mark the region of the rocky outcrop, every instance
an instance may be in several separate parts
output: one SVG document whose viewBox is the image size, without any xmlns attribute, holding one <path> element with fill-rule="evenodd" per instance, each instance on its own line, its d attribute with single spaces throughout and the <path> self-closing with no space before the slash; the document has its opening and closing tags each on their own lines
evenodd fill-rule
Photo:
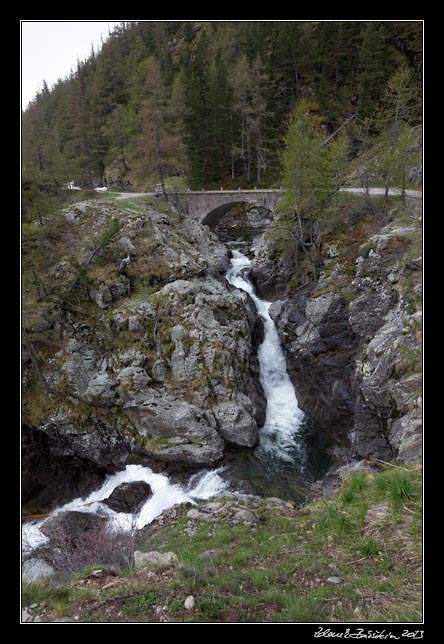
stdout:
<svg viewBox="0 0 444 644">
<path fill-rule="evenodd" d="M 281 256 L 274 251 L 273 241 L 261 235 L 254 240 L 252 247 L 254 254 L 254 260 L 250 276 L 258 294 L 261 298 L 267 301 L 273 301 L 281 298 L 285 298 L 291 291 L 288 278 L 294 269 L 294 265 L 288 257 Z"/>
<path fill-rule="evenodd" d="M 369 239 L 364 250 L 367 256 L 358 258 L 354 290 L 358 297 L 350 304 L 350 323 L 360 333 L 362 340 L 355 371 L 357 395 L 353 430 L 351 434 L 352 444 L 359 455 L 367 458 L 374 456 L 387 459 L 396 456 L 400 462 L 416 462 L 421 460 L 422 436 L 421 390 L 422 384 L 421 334 L 421 259 L 415 256 L 418 249 L 417 231 L 414 226 L 402 227 L 391 224 Z M 400 245 L 406 246 L 410 251 L 399 256 Z"/>
<path fill-rule="evenodd" d="M 258 379 L 258 366 L 253 345 L 258 330 L 254 308 L 246 294 L 229 288 L 224 278 L 229 262 L 228 251 L 207 228 L 180 216 L 165 203 L 161 212 L 151 206 L 128 210 L 98 201 L 89 201 L 71 206 L 62 214 L 70 223 L 66 227 L 67 238 L 58 246 L 77 258 L 68 262 L 63 255 L 48 258 L 48 271 L 55 289 L 65 290 L 72 281 L 72 266 L 87 266 L 70 294 L 67 306 L 42 335 L 35 320 L 29 330 L 35 355 L 24 351 L 24 405 L 28 442 L 38 436 L 54 479 L 50 489 L 58 488 L 57 501 L 77 490 L 83 494 L 89 485 L 86 476 L 75 485 L 68 483 L 74 467 L 91 473 L 91 486 L 104 474 L 136 461 L 156 469 L 174 466 L 193 468 L 213 466 L 223 458 L 225 442 L 249 448 L 257 443 L 258 427 L 264 419 L 265 403 Z M 24 468 L 26 497 L 30 512 L 39 512 L 38 499 L 47 507 L 44 493 L 47 477 L 40 473 L 38 486 L 32 479 L 35 468 L 30 457 Z M 91 246 L 103 249 L 91 260 Z M 71 461 L 65 477 L 62 464 Z M 34 368 L 35 362 L 40 362 L 41 375 Z"/>
<path fill-rule="evenodd" d="M 343 260 L 335 245 L 324 249 L 324 265 L 313 293 L 304 286 L 271 305 L 270 313 L 275 320 L 287 351 L 287 364 L 302 409 L 344 444 L 350 440 L 356 455 L 362 458 L 396 459 L 401 462 L 416 462 L 421 459 L 422 430 L 421 413 L 421 246 L 420 221 L 417 215 L 412 214 L 408 225 L 393 220 L 363 244 L 356 259 L 356 269 L 352 275 L 349 263 Z M 263 268 L 260 260 L 258 275 Z"/>
<path fill-rule="evenodd" d="M 276 321 L 287 351 L 287 367 L 296 389 L 298 401 L 301 408 L 323 428 L 328 429 L 340 427 L 342 438 L 351 429 L 354 404 L 354 397 L 351 367 L 358 345 L 358 339 L 349 324 L 347 304 L 341 294 L 329 293 L 310 298 L 306 289 L 301 289 L 285 300 L 274 303 L 269 312 Z"/>
<path fill-rule="evenodd" d="M 256 422 L 252 416 L 239 405 L 231 403 L 220 403 L 214 410 L 217 426 L 218 433 L 228 442 L 243 447 L 253 447 L 258 443 L 259 437 L 258 427 Z"/>
<path fill-rule="evenodd" d="M 64 504 L 74 498 L 85 496 L 92 488 L 101 486 L 107 469 L 101 462 L 94 462 L 89 458 L 90 452 L 86 455 L 82 452 L 83 456 L 78 454 L 75 449 L 69 447 L 70 436 L 59 433 L 55 435 L 42 429 L 23 426 L 22 435 L 22 514 L 32 514 L 44 512 L 48 512 L 56 506 Z M 112 457 L 112 450 L 108 450 L 105 462 L 109 464 Z"/>
</svg>

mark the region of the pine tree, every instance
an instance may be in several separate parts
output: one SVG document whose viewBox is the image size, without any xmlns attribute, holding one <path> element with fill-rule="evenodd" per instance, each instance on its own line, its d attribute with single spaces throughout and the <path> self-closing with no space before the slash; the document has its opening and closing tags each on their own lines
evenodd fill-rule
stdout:
<svg viewBox="0 0 444 644">
<path fill-rule="evenodd" d="M 158 176 L 163 196 L 168 200 L 167 188 L 165 183 L 167 176 L 183 172 L 186 168 L 186 158 L 185 149 L 178 130 L 178 118 L 172 106 L 171 97 L 163 81 L 159 64 L 154 57 L 149 57 L 143 66 L 145 77 L 145 98 L 143 102 L 141 112 L 142 122 L 141 151 L 143 156 L 142 167 L 148 173 L 155 171 Z"/>
<path fill-rule="evenodd" d="M 346 145 L 340 139 L 325 145 L 320 126 L 322 119 L 317 113 L 317 104 L 301 98 L 292 112 L 285 140 L 285 148 L 282 158 L 282 182 L 284 193 L 281 208 L 286 218 L 287 229 L 293 239 L 297 239 L 298 245 L 305 250 L 307 246 L 306 238 L 310 238 L 310 244 L 318 244 L 322 224 L 328 222 L 334 213 L 334 199 L 340 186 L 341 174 L 346 158 Z"/>
<path fill-rule="evenodd" d="M 405 186 L 406 168 L 409 163 L 410 157 L 409 147 L 413 145 L 411 131 L 411 127 L 421 121 L 421 105 L 420 88 L 412 69 L 405 65 L 401 65 L 394 73 L 389 80 L 381 104 L 380 108 L 375 116 L 375 128 L 380 132 L 375 146 L 379 150 L 380 168 L 385 178 L 385 202 L 387 203 L 390 186 L 394 179 L 401 180 L 403 200 L 405 202 Z"/>
<path fill-rule="evenodd" d="M 413 69 L 405 64 L 403 64 L 395 71 L 388 81 L 384 96 L 383 96 L 380 110 L 377 117 L 379 121 L 378 125 L 381 127 L 386 127 L 390 125 L 396 125 L 401 122 L 413 125 L 421 122 L 421 88 L 417 80 Z"/>
<path fill-rule="evenodd" d="M 385 81 L 387 76 L 387 48 L 385 38 L 384 27 L 381 23 L 375 22 L 365 22 L 361 38 L 362 38 L 359 52 L 358 87 L 358 92 L 357 111 L 362 118 L 371 115 L 374 111 L 384 90 Z"/>
<path fill-rule="evenodd" d="M 191 185 L 199 190 L 203 187 L 208 177 L 207 168 L 208 158 L 209 134 L 211 130 L 210 79 L 208 62 L 209 58 L 208 40 L 204 32 L 200 38 L 192 57 L 188 52 L 183 61 L 183 68 L 184 74 L 183 78 L 185 103 L 183 113 L 183 119 L 185 127 L 185 139 L 191 168 Z"/>
<path fill-rule="evenodd" d="M 70 178 L 78 183 L 87 185 L 94 190 L 94 179 L 101 178 L 103 171 L 103 161 L 101 157 L 102 149 L 95 146 L 94 141 L 97 141 L 98 131 L 94 128 L 92 120 L 93 114 L 87 99 L 85 80 L 80 63 L 78 63 L 77 72 L 72 78 L 66 100 L 65 113 L 66 117 L 64 139 L 63 154 L 66 161 L 66 168 Z"/>
</svg>

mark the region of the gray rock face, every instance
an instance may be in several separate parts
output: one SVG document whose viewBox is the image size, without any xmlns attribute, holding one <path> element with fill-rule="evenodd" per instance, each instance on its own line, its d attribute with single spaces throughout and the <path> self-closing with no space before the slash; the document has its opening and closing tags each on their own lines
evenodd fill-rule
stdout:
<svg viewBox="0 0 444 644">
<path fill-rule="evenodd" d="M 132 423 L 140 434 L 148 439 L 146 443 L 146 451 L 153 459 L 195 467 L 212 466 L 223 458 L 223 448 L 224 444 L 216 429 L 216 422 L 213 415 L 192 404 L 177 399 L 167 394 L 161 394 L 151 389 L 125 405 L 125 411 Z"/>
<path fill-rule="evenodd" d="M 355 421 L 351 435 L 352 443 L 358 454 L 367 458 L 373 456 L 389 459 L 396 455 L 400 461 L 415 462 L 421 459 L 422 428 L 421 405 L 417 395 L 421 391 L 422 374 L 401 375 L 395 365 L 401 365 L 403 352 L 420 350 L 411 336 L 403 335 L 403 309 L 399 305 L 387 315 L 386 321 L 368 344 L 357 362 L 356 375 L 359 392 L 356 402 Z"/>
<path fill-rule="evenodd" d="M 102 450 L 92 455 L 97 459 L 103 455 L 106 460 L 97 462 L 88 459 L 92 452 L 88 450 L 87 455 L 82 451 L 83 456 L 79 455 L 75 447 L 73 449 L 69 447 L 71 436 L 58 431 L 56 427 L 52 430 L 47 432 L 41 429 L 30 428 L 25 426 L 22 430 L 22 471 L 23 475 L 22 492 L 23 514 L 31 514 L 46 512 L 75 498 L 85 496 L 93 489 L 98 487 L 102 484 L 106 469 L 101 465 L 105 463 L 109 464 L 113 457 L 112 449 L 108 449 L 105 455 Z"/>
<path fill-rule="evenodd" d="M 158 469 L 169 463 L 195 468 L 212 466 L 223 458 L 225 441 L 252 447 L 257 441 L 257 426 L 264 418 L 265 402 L 258 378 L 258 366 L 255 349 L 256 313 L 246 294 L 235 292 L 227 286 L 224 276 L 229 264 L 229 252 L 208 229 L 187 218 L 180 218 L 173 208 L 166 212 L 157 212 L 151 207 L 138 211 L 123 211 L 113 205 L 92 200 L 73 205 L 65 214 L 75 228 L 75 243 L 68 237 L 66 243 L 81 264 L 89 257 L 91 238 L 96 238 L 109 228 L 110 221 L 117 218 L 122 225 L 119 235 L 87 268 L 88 286 L 80 284 L 72 292 L 73 309 L 57 323 L 57 351 L 51 345 L 45 349 L 49 359 L 41 365 L 49 384 L 61 392 L 60 398 L 48 401 L 44 410 L 27 417 L 26 446 L 36 450 L 34 462 L 28 454 L 24 471 L 24 487 L 27 505 L 34 512 L 40 511 L 39 502 L 47 508 L 51 494 L 60 502 L 89 491 L 103 476 L 132 462 L 143 463 Z M 48 277 L 63 290 L 72 280 L 71 264 L 58 256 L 48 271 Z M 29 357 L 25 354 L 27 362 L 24 370 L 26 406 L 35 408 L 33 388 L 37 379 Z M 122 258 L 130 257 L 123 275 L 119 270 Z M 45 449 L 39 449 L 37 440 L 27 440 L 33 430 Z M 47 465 L 38 472 L 37 456 Z M 219 408 L 216 422 L 215 409 L 226 404 L 225 412 Z"/>
<path fill-rule="evenodd" d="M 148 386 L 151 380 L 146 371 L 141 367 L 137 367 L 131 366 L 132 367 L 127 367 L 120 371 L 117 378 L 119 385 L 125 387 L 129 389 L 137 392 L 142 389 Z"/>
<path fill-rule="evenodd" d="M 323 427 L 332 428 L 341 425 L 344 436 L 347 427 L 351 428 L 355 397 L 353 393 L 352 375 L 350 371 L 350 364 L 354 357 L 358 344 L 358 340 L 349 323 L 347 306 L 340 296 L 332 293 L 309 299 L 303 289 L 291 297 L 271 307 L 270 313 L 275 320 L 287 351 L 287 366 L 296 390 L 300 407 L 312 418 Z"/>
<path fill-rule="evenodd" d="M 405 299 L 404 291 L 406 282 L 417 307 L 420 296 L 418 280 L 414 274 L 421 269 L 420 257 L 412 261 L 408 252 L 410 239 L 416 234 L 413 226 L 404 227 L 391 223 L 367 241 L 365 251 L 356 261 L 356 274 L 353 280 L 344 271 L 336 248 L 328 249 L 324 263 L 329 271 L 321 273 L 315 293 L 311 297 L 303 287 L 287 298 L 272 305 L 269 312 L 275 320 L 287 351 L 287 362 L 300 405 L 308 415 L 343 439 L 348 436 L 356 455 L 364 458 L 397 459 L 401 462 L 415 462 L 421 459 L 421 375 L 420 344 L 416 331 L 422 320 L 421 311 L 416 311 Z"/>
<path fill-rule="evenodd" d="M 231 403 L 221 403 L 215 408 L 214 412 L 217 423 L 217 432 L 228 442 L 243 447 L 253 447 L 258 443 L 259 437 L 257 424 L 250 414 L 235 404 Z"/>
<path fill-rule="evenodd" d="M 84 393 L 86 398 L 93 400 L 111 401 L 115 398 L 116 394 L 114 390 L 116 383 L 113 377 L 107 373 L 96 373 L 89 381 L 86 389 Z"/>
<path fill-rule="evenodd" d="M 277 298 L 283 298 L 287 295 L 289 290 L 288 283 L 288 276 L 291 272 L 291 264 L 289 260 L 285 258 L 274 258 L 272 252 L 272 243 L 261 236 L 256 239 L 253 246 L 254 254 L 254 260 L 250 276 L 256 288 L 258 295 L 267 301 L 271 301 Z"/>
</svg>

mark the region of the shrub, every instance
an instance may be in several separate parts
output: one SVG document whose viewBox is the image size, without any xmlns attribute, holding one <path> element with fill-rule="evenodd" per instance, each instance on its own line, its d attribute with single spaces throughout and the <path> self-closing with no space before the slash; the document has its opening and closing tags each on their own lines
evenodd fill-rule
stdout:
<svg viewBox="0 0 444 644">
<path fill-rule="evenodd" d="M 82 570 L 88 566 L 102 566 L 112 569 L 130 568 L 134 567 L 134 551 L 141 540 L 139 534 L 134 525 L 128 530 L 114 530 L 104 522 L 84 531 L 75 541 L 71 532 L 62 525 L 57 526 L 51 533 L 50 548 L 46 557 L 53 565 L 64 573 L 73 574 Z"/>
</svg>

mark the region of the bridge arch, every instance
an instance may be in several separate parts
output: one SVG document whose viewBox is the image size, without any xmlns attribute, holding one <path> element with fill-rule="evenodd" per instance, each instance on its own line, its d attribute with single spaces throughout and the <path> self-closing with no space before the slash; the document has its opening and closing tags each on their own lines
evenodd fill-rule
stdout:
<svg viewBox="0 0 444 644">
<path fill-rule="evenodd" d="M 204 225 L 208 225 L 211 229 L 215 229 L 218 223 L 226 213 L 234 207 L 241 204 L 247 202 L 237 201 L 227 203 L 223 204 L 213 209 L 203 218 L 201 223 Z"/>
</svg>

